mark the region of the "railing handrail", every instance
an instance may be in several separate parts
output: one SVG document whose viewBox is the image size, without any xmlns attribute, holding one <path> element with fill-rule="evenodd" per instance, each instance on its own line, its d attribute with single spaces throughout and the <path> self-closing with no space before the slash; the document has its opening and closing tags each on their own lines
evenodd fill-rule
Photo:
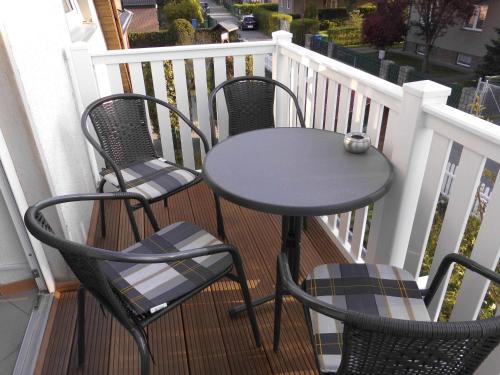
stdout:
<svg viewBox="0 0 500 375">
<path fill-rule="evenodd" d="M 247 42 L 233 43 L 193 45 L 162 47 L 143 48 L 120 50 L 96 51 L 89 51 L 94 64 L 113 64 L 165 60 L 177 60 L 186 59 L 219 57 L 226 56 L 237 56 L 244 55 L 273 53 L 276 45 L 275 41 L 271 40 L 269 41 Z"/>
<path fill-rule="evenodd" d="M 329 78 L 333 79 L 346 86 L 354 90 L 359 90 L 359 81 L 365 88 L 365 92 L 368 97 L 373 97 L 377 94 L 383 94 L 389 101 L 385 100 L 384 105 L 398 113 L 403 97 L 403 91 L 402 87 L 341 62 L 305 48 L 292 43 L 277 42 L 281 53 L 301 63 L 312 67 L 317 71 Z M 308 57 L 311 61 L 304 61 Z"/>
<path fill-rule="evenodd" d="M 445 137 L 453 140 L 472 150 L 477 152 L 497 162 L 500 162 L 500 127 L 494 125 L 490 122 L 444 104 L 426 104 L 422 106 L 423 112 L 427 114 L 426 126 Z"/>
</svg>

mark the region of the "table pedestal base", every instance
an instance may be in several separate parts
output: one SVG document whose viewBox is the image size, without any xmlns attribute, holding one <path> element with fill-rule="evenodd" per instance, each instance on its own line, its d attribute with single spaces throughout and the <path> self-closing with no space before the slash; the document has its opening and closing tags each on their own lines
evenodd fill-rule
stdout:
<svg viewBox="0 0 500 375">
<path fill-rule="evenodd" d="M 303 217 L 299 216 L 288 216 L 284 215 L 282 218 L 282 244 L 281 251 L 287 255 L 293 280 L 298 284 L 300 269 L 300 257 L 301 235 Z M 275 299 L 275 293 L 274 293 L 253 299 L 251 304 L 255 307 Z M 233 316 L 246 310 L 246 305 L 239 305 L 229 310 L 230 315 Z M 280 277 L 277 273 L 276 278 Z"/>
</svg>

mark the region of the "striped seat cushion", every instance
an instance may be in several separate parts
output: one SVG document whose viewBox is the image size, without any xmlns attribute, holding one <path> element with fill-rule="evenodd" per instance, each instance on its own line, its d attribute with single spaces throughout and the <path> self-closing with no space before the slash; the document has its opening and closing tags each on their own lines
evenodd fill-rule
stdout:
<svg viewBox="0 0 500 375">
<path fill-rule="evenodd" d="M 124 299 L 132 310 L 138 314 L 150 313 L 194 290 L 204 284 L 210 279 L 227 271 L 232 265 L 232 256 L 228 253 L 219 253 L 211 255 L 166 263 L 147 264 L 127 263 L 107 261 L 103 262 L 103 271 L 114 288 Z M 124 252 L 134 254 L 161 254 L 181 251 L 221 244 L 219 240 L 201 228 L 189 222 L 178 222 L 167 227 L 128 248 Z"/>
<path fill-rule="evenodd" d="M 135 163 L 121 170 L 122 175 L 127 186 L 127 191 L 141 194 L 148 199 L 155 199 L 171 192 L 193 181 L 197 176 L 187 170 L 179 168 L 162 158 L 141 162 Z M 114 172 L 108 169 L 103 172 L 104 179 L 119 189 L 118 180 Z"/>
<path fill-rule="evenodd" d="M 405 270 L 387 265 L 361 264 L 327 264 L 316 267 L 308 276 L 305 281 L 306 291 L 321 300 L 347 310 L 352 310 L 380 316 L 399 319 L 429 321 L 429 315 L 417 285 L 412 276 Z M 335 373 L 340 365 L 342 352 L 342 338 L 343 326 L 341 322 L 309 309 L 314 345 L 321 373 Z"/>
</svg>

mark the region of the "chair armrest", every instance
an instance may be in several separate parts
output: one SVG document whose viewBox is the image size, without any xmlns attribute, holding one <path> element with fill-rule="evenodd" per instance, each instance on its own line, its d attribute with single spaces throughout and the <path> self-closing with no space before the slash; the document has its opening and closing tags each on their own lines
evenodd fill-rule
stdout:
<svg viewBox="0 0 500 375">
<path fill-rule="evenodd" d="M 233 256 L 239 256 L 235 247 L 231 245 L 222 244 L 224 245 L 216 245 L 193 249 L 161 254 L 133 254 L 113 251 L 95 248 L 87 248 L 87 256 L 97 259 L 125 263 L 135 263 L 146 264 L 163 263 L 188 259 L 220 253 L 227 252 Z"/>
<path fill-rule="evenodd" d="M 278 288 L 281 287 L 286 293 L 291 295 L 302 303 L 307 307 L 329 317 L 342 321 L 346 320 L 347 311 L 336 307 L 321 300 L 307 293 L 294 282 L 289 268 L 288 257 L 282 252 L 278 257 L 278 266 L 279 278 L 278 283 L 281 283 Z"/>
<path fill-rule="evenodd" d="M 146 198 L 140 194 L 136 193 L 122 192 L 115 192 L 111 193 L 91 193 L 67 195 L 59 196 L 40 201 L 29 208 L 25 215 L 25 222 L 29 229 L 34 228 L 35 230 L 38 223 L 35 216 L 42 210 L 48 207 L 64 203 L 87 201 L 93 201 L 97 200 L 101 201 L 106 200 L 125 200 L 132 199 L 140 201 L 143 207 L 154 230 L 154 231 L 158 231 L 160 228 Z"/>
<path fill-rule="evenodd" d="M 430 303 L 452 263 L 457 263 L 470 270 L 481 275 L 486 278 L 500 285 L 500 274 L 485 267 L 474 261 L 459 254 L 452 253 L 446 255 L 441 262 L 429 288 L 425 292 L 424 301 L 427 307 Z"/>
</svg>

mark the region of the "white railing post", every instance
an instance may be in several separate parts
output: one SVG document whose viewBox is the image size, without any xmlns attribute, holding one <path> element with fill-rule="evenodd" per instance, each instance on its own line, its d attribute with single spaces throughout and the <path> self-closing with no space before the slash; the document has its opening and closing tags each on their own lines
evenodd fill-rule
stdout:
<svg viewBox="0 0 500 375">
<path fill-rule="evenodd" d="M 394 180 L 390 190 L 386 196 L 375 204 L 373 219 L 368 241 L 367 262 L 389 264 L 400 267 L 404 266 L 405 259 L 425 170 L 432 138 L 432 130 L 425 128 L 425 117 L 421 107 L 425 104 L 436 103 L 445 103 L 451 91 L 448 87 L 429 81 L 407 83 L 403 87 L 404 91 L 402 104 L 398 117 L 388 124 L 391 135 L 391 153 L 390 157 L 394 170 Z"/>
<path fill-rule="evenodd" d="M 100 97 L 97 81 L 95 75 L 91 58 L 87 44 L 83 42 L 78 42 L 71 45 L 67 51 L 69 65 L 79 111 L 80 115 L 90 103 Z M 92 167 L 94 178 L 97 184 L 100 179 L 99 171 L 104 165 L 102 159 L 87 141 L 87 150 L 89 159 Z"/>
<path fill-rule="evenodd" d="M 290 73 L 289 60 L 280 52 L 281 44 L 292 44 L 292 34 L 282 30 L 272 33 L 273 40 L 276 44 L 274 53 L 273 54 L 273 70 L 272 74 L 273 78 L 279 81 L 288 87 L 290 84 Z M 289 113 L 289 97 L 281 90 L 276 91 L 276 126 L 290 126 L 288 117 Z"/>
</svg>

